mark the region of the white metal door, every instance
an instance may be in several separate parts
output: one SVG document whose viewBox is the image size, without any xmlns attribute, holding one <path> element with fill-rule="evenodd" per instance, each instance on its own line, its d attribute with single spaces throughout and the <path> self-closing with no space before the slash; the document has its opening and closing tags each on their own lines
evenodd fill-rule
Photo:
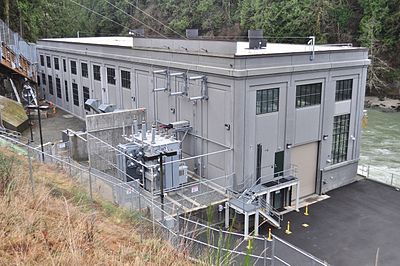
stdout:
<svg viewBox="0 0 400 266">
<path fill-rule="evenodd" d="M 315 193 L 316 179 L 317 168 L 318 152 L 318 142 L 311 143 L 295 147 L 291 151 L 291 158 L 292 164 L 297 165 L 297 175 L 300 181 L 300 197 L 304 197 Z"/>
</svg>

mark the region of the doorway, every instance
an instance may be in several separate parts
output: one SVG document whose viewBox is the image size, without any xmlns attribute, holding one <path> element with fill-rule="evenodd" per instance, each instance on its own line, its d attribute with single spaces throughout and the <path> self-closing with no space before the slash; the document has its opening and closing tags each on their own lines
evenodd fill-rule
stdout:
<svg viewBox="0 0 400 266">
<path fill-rule="evenodd" d="M 275 191 L 270 194 L 270 201 L 273 208 L 279 211 L 285 210 L 284 209 L 285 207 L 290 206 L 291 202 L 291 187 L 286 187 L 288 188 L 283 188 L 279 190 Z"/>
<path fill-rule="evenodd" d="M 283 176 L 284 164 L 284 151 L 280 151 L 275 153 L 274 170 L 274 177 L 276 177 Z"/>
</svg>

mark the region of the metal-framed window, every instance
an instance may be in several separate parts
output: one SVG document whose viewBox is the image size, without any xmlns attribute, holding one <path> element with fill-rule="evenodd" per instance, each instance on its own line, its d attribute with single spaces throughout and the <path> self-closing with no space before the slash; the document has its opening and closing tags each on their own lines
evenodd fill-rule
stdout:
<svg viewBox="0 0 400 266">
<path fill-rule="evenodd" d="M 107 68 L 107 83 L 110 84 L 114 85 L 116 84 L 115 73 L 115 69 L 113 68 Z"/>
<path fill-rule="evenodd" d="M 78 85 L 76 83 L 72 83 L 72 89 L 73 97 L 73 101 L 74 105 L 79 106 L 79 94 Z"/>
<path fill-rule="evenodd" d="M 123 88 L 127 88 L 130 89 L 131 87 L 130 72 L 128 71 L 121 70 L 121 85 Z"/>
<path fill-rule="evenodd" d="M 66 102 L 69 102 L 69 98 L 68 87 L 68 83 L 66 79 L 65 82 L 65 88 L 64 86 L 65 92 L 65 98 Z"/>
<path fill-rule="evenodd" d="M 44 66 L 44 56 L 42 55 L 40 55 L 40 65 L 43 66 Z"/>
<path fill-rule="evenodd" d="M 61 82 L 59 78 L 56 78 L 56 91 L 57 97 L 61 99 L 62 97 L 61 86 Z"/>
<path fill-rule="evenodd" d="M 342 101 L 351 99 L 352 95 L 353 79 L 348 79 L 344 80 L 340 80 L 336 81 L 336 95 L 335 100 L 338 101 Z"/>
<path fill-rule="evenodd" d="M 83 91 L 84 105 L 84 109 L 88 111 L 90 111 L 90 108 L 85 104 L 86 102 L 90 97 L 90 91 L 88 87 L 83 86 Z"/>
<path fill-rule="evenodd" d="M 101 79 L 100 66 L 98 65 L 93 65 L 93 76 L 94 80 L 101 81 Z"/>
<path fill-rule="evenodd" d="M 84 77 L 88 78 L 88 67 L 87 63 L 81 63 L 81 71 L 82 77 Z"/>
<path fill-rule="evenodd" d="M 54 58 L 54 66 L 56 70 L 59 70 L 59 58 L 55 57 Z"/>
<path fill-rule="evenodd" d="M 48 79 L 49 93 L 52 95 L 54 95 L 53 83 L 52 76 L 50 75 L 48 75 Z"/>
<path fill-rule="evenodd" d="M 256 115 L 268 113 L 275 112 L 279 111 L 279 88 L 273 88 L 271 89 L 267 89 L 257 90 L 256 93 Z"/>
<path fill-rule="evenodd" d="M 42 84 L 45 85 L 46 85 L 46 76 L 43 72 L 42 74 Z"/>
<path fill-rule="evenodd" d="M 321 102 L 321 97 L 322 83 L 312 83 L 314 84 L 297 85 L 296 88 L 296 108 L 300 108 L 310 106 L 319 105 Z"/>
<path fill-rule="evenodd" d="M 64 72 L 67 72 L 67 66 L 66 59 L 63 59 L 63 68 Z"/>
<path fill-rule="evenodd" d="M 77 73 L 77 66 L 76 61 L 71 61 L 71 73 L 76 75 Z"/>
<path fill-rule="evenodd" d="M 350 119 L 350 114 L 335 116 L 334 119 L 332 140 L 332 163 L 334 164 L 342 162 L 347 160 L 348 142 L 349 137 Z"/>
<path fill-rule="evenodd" d="M 51 60 L 50 56 L 46 56 L 47 66 L 49 68 L 51 68 Z"/>
<path fill-rule="evenodd" d="M 40 77 L 41 76 L 37 75 L 37 83 L 39 87 L 41 86 L 41 82 Z"/>
</svg>

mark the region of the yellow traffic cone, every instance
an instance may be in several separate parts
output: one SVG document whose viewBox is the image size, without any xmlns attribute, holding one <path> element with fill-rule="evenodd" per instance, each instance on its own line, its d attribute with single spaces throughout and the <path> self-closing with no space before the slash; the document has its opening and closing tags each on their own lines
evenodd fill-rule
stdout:
<svg viewBox="0 0 400 266">
<path fill-rule="evenodd" d="M 309 215 L 308 208 L 308 204 L 307 206 L 306 204 L 305 209 L 304 215 L 307 216 Z"/>
<path fill-rule="evenodd" d="M 287 224 L 287 229 L 285 231 L 286 234 L 291 234 L 292 232 L 290 230 L 290 221 L 288 221 Z"/>
<path fill-rule="evenodd" d="M 268 231 L 268 236 L 267 240 L 270 241 L 272 241 L 272 237 L 271 228 L 269 228 Z"/>
</svg>

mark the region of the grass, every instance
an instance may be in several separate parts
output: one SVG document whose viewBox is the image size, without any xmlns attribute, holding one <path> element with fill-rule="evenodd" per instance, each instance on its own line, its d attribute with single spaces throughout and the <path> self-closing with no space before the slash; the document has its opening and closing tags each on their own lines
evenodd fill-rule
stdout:
<svg viewBox="0 0 400 266">
<path fill-rule="evenodd" d="M 35 182 L 35 193 L 33 197 L 29 179 L 28 163 L 25 156 L 17 154 L 8 148 L 0 148 L 1 189 L 0 196 L 0 265 L 190 265 L 194 264 L 184 254 L 176 250 L 168 243 L 152 235 L 149 225 L 138 218 L 137 214 L 122 209 L 111 203 L 97 199 L 93 203 L 89 198 L 88 193 L 71 180 L 66 174 L 54 167 L 34 162 L 33 167 Z"/>
</svg>

